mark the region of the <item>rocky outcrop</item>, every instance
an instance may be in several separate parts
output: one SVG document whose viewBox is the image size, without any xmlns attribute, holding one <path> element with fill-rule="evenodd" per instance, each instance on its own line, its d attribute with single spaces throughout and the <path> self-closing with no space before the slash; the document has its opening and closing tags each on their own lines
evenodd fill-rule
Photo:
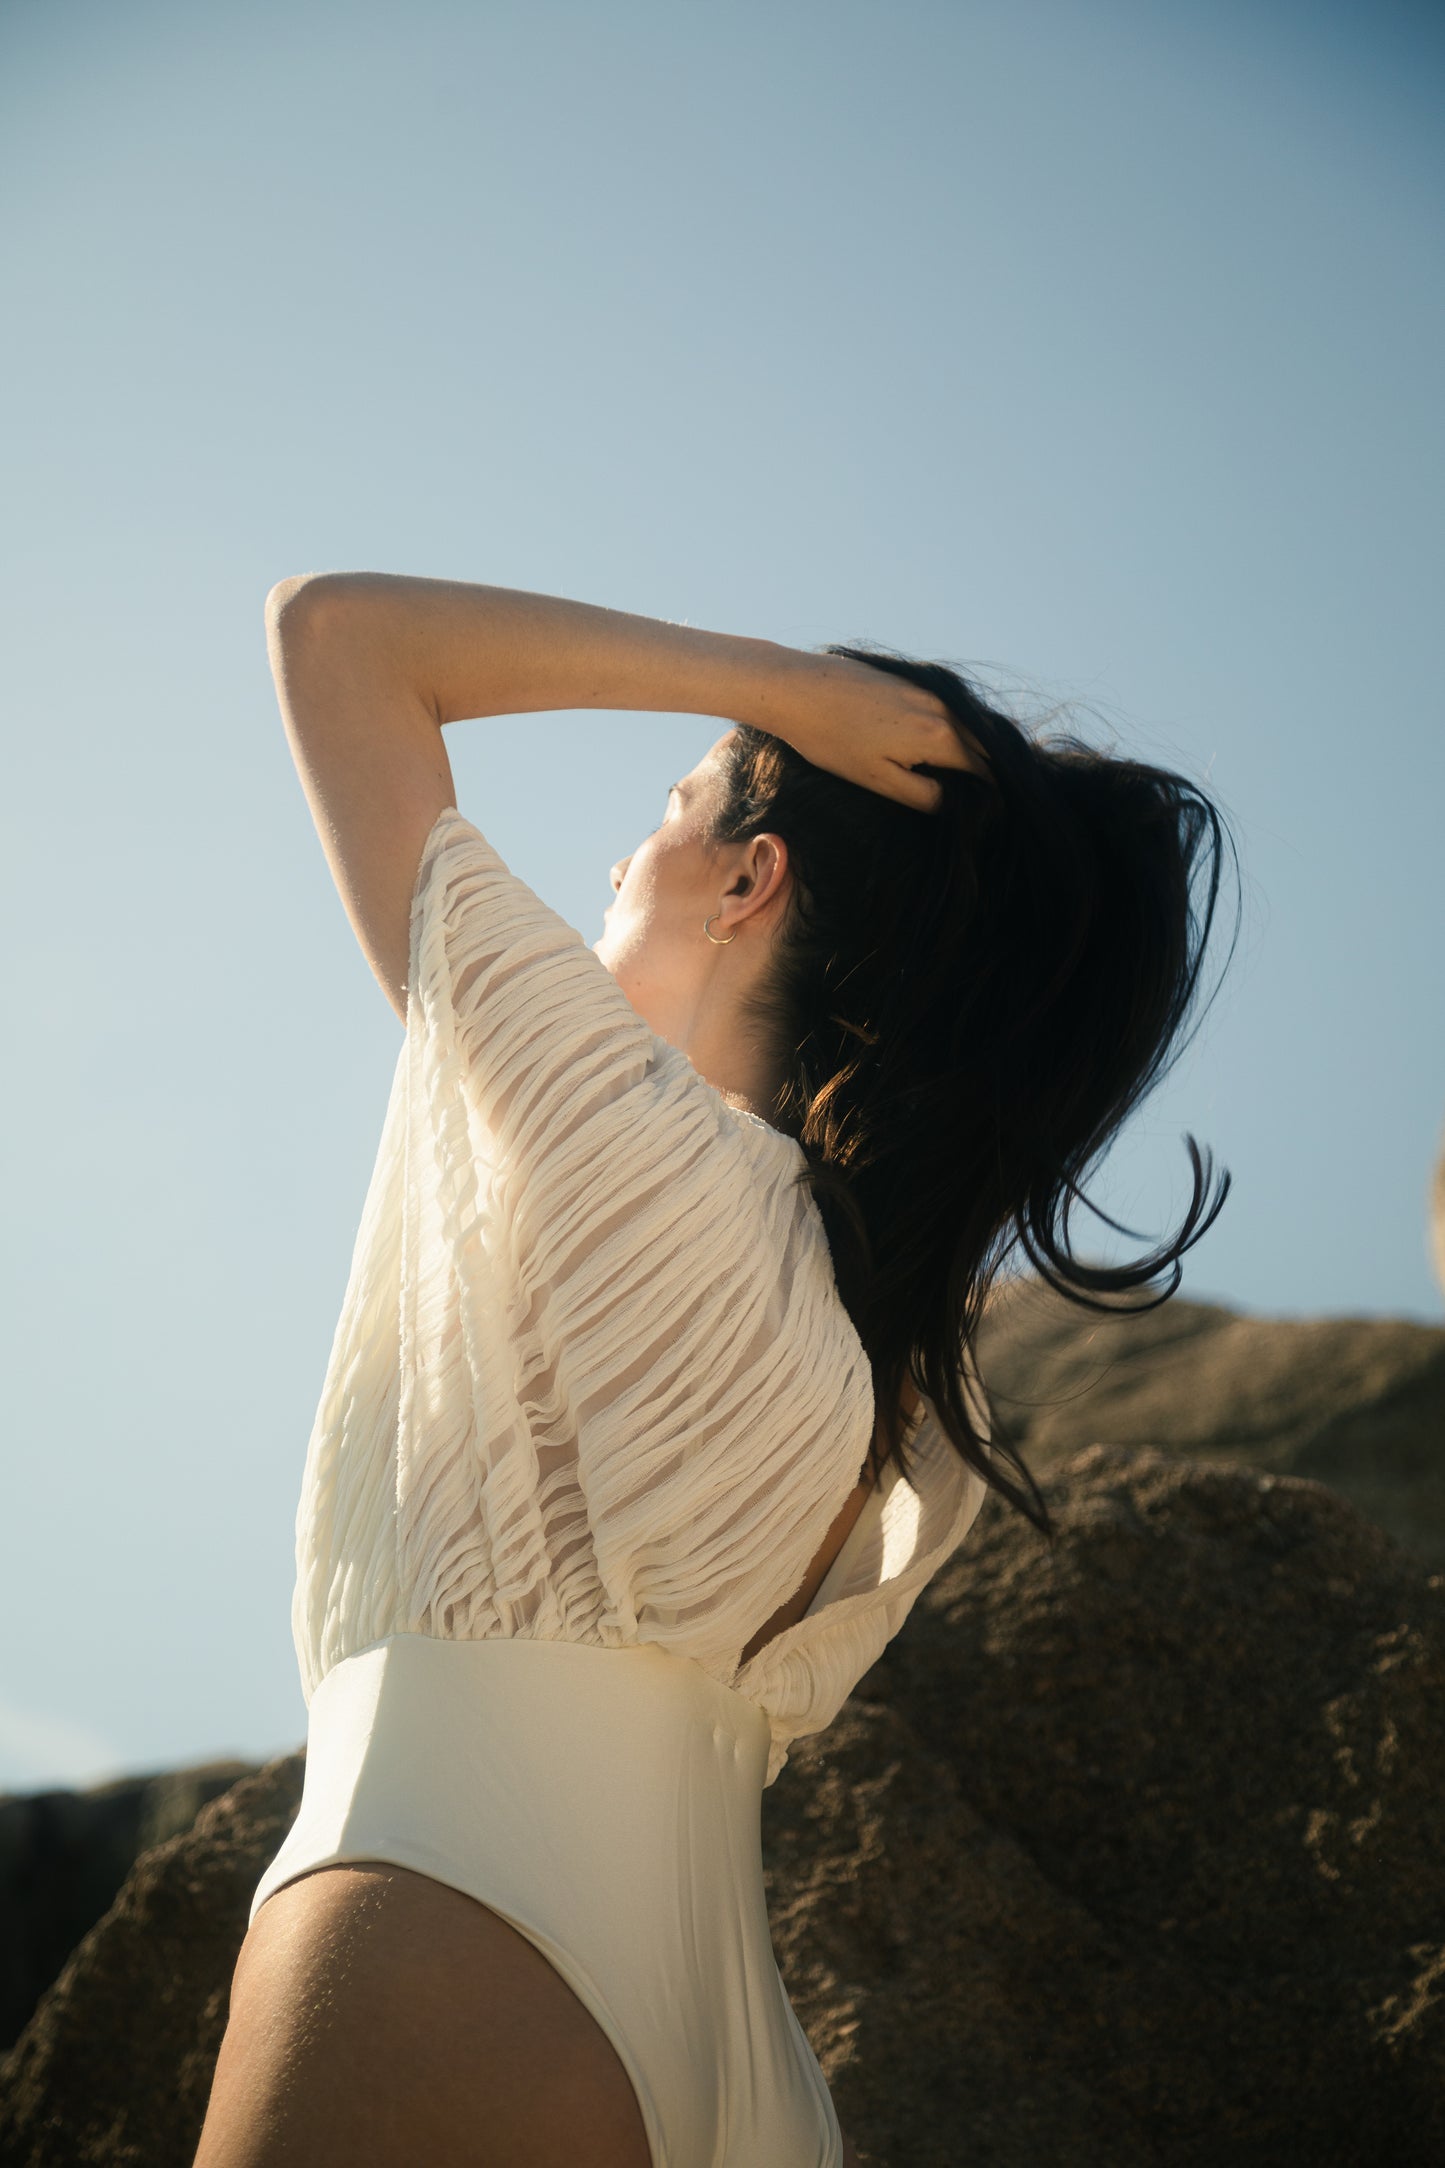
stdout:
<svg viewBox="0 0 1445 2168">
<path fill-rule="evenodd" d="M 985 1317 L 978 1354 L 1000 1431 L 1006 1430 L 1047 1494 L 1049 1476 L 1092 1440 L 1148 1445 L 1176 1456 L 1312 1477 L 1352 1500 L 1367 1516 L 1432 1563 L 1445 1565 L 1445 1327 L 1386 1317 L 1270 1318 L 1178 1298 L 1134 1317 L 1093 1315 L 1030 1279 L 1005 1289 Z"/>
<path fill-rule="evenodd" d="M 79 1791 L 54 1790 L 25 1796 L 0 1796 L 0 1904 L 5 1930 L 0 1936 L 0 2049 L 12 2044 L 42 1994 L 87 1930 L 108 1909 L 139 1853 L 190 1827 L 203 1805 L 229 1788 L 254 1765 L 237 1760 L 222 1760 L 149 1776 L 127 1777 Z"/>
<path fill-rule="evenodd" d="M 1045 1486 L 1060 1529 L 1055 1551 L 996 1499 L 827 1735 L 800 1745 L 765 1801 L 765 1855 L 778 1960 L 850 2131 L 872 2168 L 1135 2168 L 1424 2167 L 1445 2157 L 1445 1882 L 1438 1803 L 1445 1785 L 1445 1579 L 1321 1483 L 1153 1448 L 1091 1445 L 1058 1460 Z M 299 1799 L 299 1757 L 284 1758 L 204 1808 L 192 1831 L 148 1853 L 43 2002 L 0 2077 L 0 2160 L 33 2168 L 190 2167 L 250 1894 Z"/>
<path fill-rule="evenodd" d="M 111 1909 L 82 1940 L 0 2069 L 0 2162 L 7 2168 L 168 2168 L 190 2168 L 226 2019 L 230 1979 L 261 1865 L 276 1851 L 299 1806 L 303 1757 L 298 1753 L 266 1764 L 204 1807 L 190 1829 L 141 1854 Z"/>
<path fill-rule="evenodd" d="M 831 1734 L 796 1753 L 798 1781 L 772 1805 L 771 1852 L 778 1954 L 850 2128 L 890 2168 L 968 2161 L 1075 2168 L 1150 2162 L 1189 2168 L 1308 2162 L 1315 2168 L 1414 2168 L 1445 2158 L 1445 1879 L 1439 1802 L 1445 1775 L 1445 1583 L 1320 1484 L 1138 1450 L 1091 1446 L 1064 1466 L 1051 1489 L 1061 1528 L 1056 1552 L 990 1500 L 969 1544 L 939 1579 Z"/>
</svg>

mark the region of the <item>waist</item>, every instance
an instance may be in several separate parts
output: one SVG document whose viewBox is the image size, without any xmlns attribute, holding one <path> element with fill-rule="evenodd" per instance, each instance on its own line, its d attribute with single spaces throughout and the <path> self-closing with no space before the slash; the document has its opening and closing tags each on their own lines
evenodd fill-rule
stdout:
<svg viewBox="0 0 1445 2168">
<path fill-rule="evenodd" d="M 535 1895 L 540 1857 L 562 1881 L 598 1873 L 650 1883 L 697 1844 L 717 1861 L 730 1860 L 738 1884 L 761 1892 L 761 1804 L 771 1731 L 763 1709 L 712 1678 L 699 1664 L 648 1644 L 607 1649 L 591 1644 L 506 1638 L 459 1641 L 396 1633 L 337 1663 L 311 1695 L 302 1803 L 295 1823 L 256 1892 L 251 1913 L 282 1882 L 330 1859 L 392 1858 L 496 1901 L 514 1871 L 519 1903 Z"/>
</svg>

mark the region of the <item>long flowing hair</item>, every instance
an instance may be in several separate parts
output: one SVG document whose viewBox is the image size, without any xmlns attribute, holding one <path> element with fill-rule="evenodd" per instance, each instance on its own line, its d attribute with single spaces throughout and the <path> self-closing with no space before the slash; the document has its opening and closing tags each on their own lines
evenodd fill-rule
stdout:
<svg viewBox="0 0 1445 2168">
<path fill-rule="evenodd" d="M 1141 1309 L 1156 1308 L 1180 1286 L 1182 1257 L 1214 1223 L 1231 1183 L 1226 1169 L 1208 1202 L 1213 1159 L 1187 1134 L 1194 1195 L 1176 1234 L 1130 1264 L 1088 1264 L 1070 1251 L 1070 1211 L 1078 1201 L 1121 1233 L 1134 1235 L 1088 1201 L 1083 1188 L 1125 1120 L 1183 1052 L 1214 917 L 1226 827 L 1206 794 L 1182 775 L 1012 720 L 958 670 L 874 647 L 835 646 L 826 651 L 910 679 L 937 695 L 987 753 L 993 780 L 948 768 L 923 768 L 944 790 L 940 811 L 918 811 L 815 766 L 784 741 L 746 724 L 729 735 L 709 835 L 716 844 L 773 832 L 787 843 L 793 882 L 769 981 L 747 1001 L 747 1024 L 786 1072 L 770 1118 L 805 1149 L 799 1177 L 819 1202 L 839 1290 L 871 1363 L 885 1449 L 869 1456 L 875 1478 L 892 1457 L 906 1476 L 904 1378 L 928 1398 L 957 1452 L 1053 1542 L 1053 1527 L 1038 1485 L 995 1419 L 991 1447 L 975 1432 L 964 1381 L 981 1317 L 1006 1260 L 1018 1250 L 1057 1293 L 1094 1311 L 1120 1308 L 1100 1298 L 1171 1278 Z"/>
</svg>

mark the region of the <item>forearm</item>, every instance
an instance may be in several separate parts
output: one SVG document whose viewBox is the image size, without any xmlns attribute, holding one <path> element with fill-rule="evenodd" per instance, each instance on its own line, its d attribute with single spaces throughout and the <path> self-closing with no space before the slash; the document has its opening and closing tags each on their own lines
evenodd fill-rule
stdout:
<svg viewBox="0 0 1445 2168">
<path fill-rule="evenodd" d="M 788 677 L 815 658 L 767 641 L 707 632 L 566 599 L 479 584 L 362 572 L 321 574 L 281 583 L 267 600 L 279 621 L 291 609 L 328 624 L 421 696 L 441 725 L 467 718 L 573 708 L 653 710 L 705 714 L 771 728 L 769 717 L 782 715 Z"/>
</svg>

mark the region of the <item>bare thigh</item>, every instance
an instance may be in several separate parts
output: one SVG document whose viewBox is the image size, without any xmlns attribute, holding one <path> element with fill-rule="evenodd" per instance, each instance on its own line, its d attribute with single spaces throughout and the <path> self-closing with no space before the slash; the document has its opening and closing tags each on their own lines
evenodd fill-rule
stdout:
<svg viewBox="0 0 1445 2168">
<path fill-rule="evenodd" d="M 194 2168 L 445 2168 L 653 2168 L 641 2114 L 628 2074 L 605 2032 L 542 1953 L 487 1906 L 424 1875 L 379 1863 L 321 1868 L 283 1886 L 263 1904 L 241 1947 L 233 1979 L 229 2016 Z"/>
</svg>

